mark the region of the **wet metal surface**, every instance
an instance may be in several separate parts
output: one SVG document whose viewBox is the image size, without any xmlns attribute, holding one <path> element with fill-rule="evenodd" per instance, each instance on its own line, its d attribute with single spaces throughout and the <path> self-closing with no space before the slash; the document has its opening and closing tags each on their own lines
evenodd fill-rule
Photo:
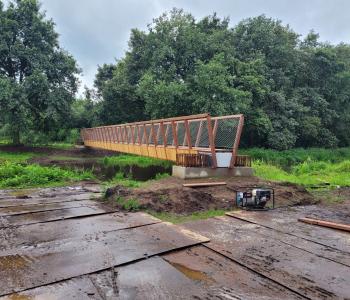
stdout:
<svg viewBox="0 0 350 300">
<path fill-rule="evenodd" d="M 344 232 L 332 229 L 320 227 L 309 224 L 298 222 L 298 218 L 304 217 L 309 215 L 309 211 L 311 207 L 304 207 L 303 209 L 299 208 L 280 209 L 266 212 L 240 211 L 229 213 L 226 214 L 236 218 L 261 225 L 287 234 L 292 235 L 317 243 L 336 249 L 346 252 L 350 254 L 350 241 L 349 234 Z"/>
<path fill-rule="evenodd" d="M 31 288 L 75 277 L 81 275 L 99 271 L 130 262 L 166 252 L 172 250 L 190 246 L 207 241 L 207 239 L 200 236 L 192 234 L 173 225 L 162 223 L 125 230 L 114 231 L 96 235 L 80 240 L 67 240 L 63 243 L 59 242 L 52 242 L 30 248 L 17 248 L 17 254 L 10 253 L 0 257 L 0 276 L 3 280 L 0 281 L 0 295 L 5 295 L 14 292 L 19 292 Z"/>
<path fill-rule="evenodd" d="M 102 234 L 106 232 L 147 225 L 161 222 L 161 221 L 147 214 L 139 212 L 141 213 L 132 213 L 128 214 L 124 213 L 116 213 L 93 216 L 82 218 L 63 220 L 47 223 L 40 223 L 24 226 L 17 228 L 0 228 L 0 238 L 1 242 L 0 247 L 0 255 L 7 254 L 12 250 L 15 254 L 19 248 L 31 248 L 41 244 L 52 242 L 57 242 L 68 239 L 88 239 L 95 236 L 97 234 Z"/>
<path fill-rule="evenodd" d="M 235 263 L 229 259 L 203 246 L 196 246 L 188 249 L 174 252 L 164 255 L 163 258 L 170 263 L 187 277 L 196 282 L 204 289 L 207 290 L 212 299 L 216 297 L 223 299 L 262 299 L 279 299 L 282 294 L 284 299 L 304 299 L 295 293 L 272 281 L 258 275 Z"/>
<path fill-rule="evenodd" d="M 47 286 L 37 288 L 20 293 L 12 294 L 8 296 L 0 297 L 0 300 L 60 300 L 65 299 L 94 300 L 105 300 L 99 296 L 98 292 L 93 284 L 89 278 L 85 277 L 83 278 L 76 278 L 66 281 L 59 283 L 54 284 Z"/>
<path fill-rule="evenodd" d="M 192 281 L 165 261 L 158 256 L 126 266 L 116 268 L 102 273 L 89 275 L 90 279 L 99 290 L 99 292 L 104 298 L 109 300 L 116 299 L 138 299 L 142 300 L 147 299 L 212 299 L 206 293 L 206 291 L 198 286 Z"/>
<path fill-rule="evenodd" d="M 263 275 L 303 296 L 313 299 L 347 298 L 350 294 L 350 268 L 287 244 L 274 238 L 254 231 L 254 225 L 234 219 L 230 217 L 223 217 L 188 223 L 184 225 L 188 229 L 204 235 L 211 239 L 210 243 L 206 244 L 207 247 L 222 254 L 236 262 L 258 273 Z"/>
<path fill-rule="evenodd" d="M 13 207 L 23 206 L 28 205 L 47 204 L 52 203 L 57 203 L 68 202 L 84 200 L 93 200 L 93 199 L 98 197 L 99 195 L 100 194 L 92 193 L 79 193 L 81 194 L 72 195 L 60 196 L 44 198 L 45 197 L 36 197 L 24 199 L 18 198 L 4 200 L 0 200 L 0 208 Z"/>
<path fill-rule="evenodd" d="M 246 222 L 241 219 L 235 219 L 231 227 L 236 226 L 238 231 L 243 233 L 246 230 L 252 231 L 257 233 L 277 240 L 289 245 L 312 253 L 316 255 L 347 266 L 350 267 L 350 253 L 345 252 L 334 248 L 323 245 L 321 240 L 317 243 L 311 241 L 294 235 L 286 234 L 278 230 L 274 230 L 254 223 Z"/>
<path fill-rule="evenodd" d="M 59 220 L 81 217 L 86 216 L 90 216 L 104 214 L 112 211 L 105 208 L 99 207 L 86 207 L 82 207 L 72 208 L 57 210 L 38 212 L 17 215 L 7 216 L 0 217 L 0 228 L 12 227 L 17 226 L 23 226 L 31 224 L 43 223 L 48 222 Z"/>
<path fill-rule="evenodd" d="M 44 211 L 56 210 L 72 208 L 81 207 L 89 207 L 96 208 L 100 206 L 97 202 L 89 200 L 83 200 L 79 201 L 76 201 L 56 203 L 41 204 L 37 204 L 20 206 L 1 208 L 0 209 L 0 216 L 6 216 L 22 214 Z"/>
</svg>

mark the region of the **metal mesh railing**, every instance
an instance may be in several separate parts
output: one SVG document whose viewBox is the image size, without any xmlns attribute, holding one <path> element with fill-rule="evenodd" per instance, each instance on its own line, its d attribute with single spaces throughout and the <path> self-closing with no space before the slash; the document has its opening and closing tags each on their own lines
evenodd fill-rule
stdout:
<svg viewBox="0 0 350 300">
<path fill-rule="evenodd" d="M 197 150 L 203 152 L 210 152 L 212 156 L 213 165 L 216 166 L 216 152 L 233 152 L 232 166 L 234 163 L 234 157 L 236 156 L 242 130 L 244 119 L 243 115 L 234 115 L 218 117 L 212 117 L 208 114 L 202 114 L 183 117 L 132 123 L 83 129 L 81 133 L 84 142 L 92 141 L 96 142 L 120 144 L 147 145 L 147 146 Z"/>
</svg>

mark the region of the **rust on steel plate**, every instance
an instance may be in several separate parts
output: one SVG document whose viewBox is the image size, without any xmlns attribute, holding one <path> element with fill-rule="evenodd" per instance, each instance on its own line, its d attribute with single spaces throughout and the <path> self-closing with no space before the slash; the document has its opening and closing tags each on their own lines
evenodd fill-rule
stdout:
<svg viewBox="0 0 350 300">
<path fill-rule="evenodd" d="M 94 216 L 90 216 L 83 218 L 63 220 L 46 223 L 40 223 L 14 228 L 0 228 L 0 240 L 2 241 L 0 245 L 0 256 L 7 254 L 10 252 L 16 253 L 17 248 L 34 247 L 37 245 L 54 241 L 56 243 L 63 239 L 86 238 L 107 232 L 134 227 L 147 225 L 161 222 L 161 221 L 147 214 L 139 212 L 141 213 L 116 213 Z"/>
<path fill-rule="evenodd" d="M 98 197 L 99 196 L 94 193 L 78 193 L 80 194 L 55 197 L 39 197 L 24 199 L 19 199 L 19 198 L 3 200 L 0 201 L 0 208 L 24 206 L 29 205 L 45 204 L 56 203 L 69 202 L 85 200 L 91 200 Z"/>
<path fill-rule="evenodd" d="M 297 294 L 270 280 L 250 271 L 227 258 L 203 246 L 196 246 L 187 249 L 163 255 L 163 258 L 170 263 L 187 277 L 200 284 L 202 288 L 207 290 L 211 299 L 279 299 L 282 294 L 284 299 L 304 299 Z"/>
<path fill-rule="evenodd" d="M 64 209 L 48 211 L 38 212 L 16 215 L 6 216 L 0 217 L 0 228 L 12 227 L 17 226 L 22 226 L 30 224 L 42 223 L 60 220 L 73 218 L 86 216 L 97 215 L 108 213 L 114 210 L 103 208 L 98 206 L 94 207 L 89 207 L 83 206 L 80 207 Z"/>
<path fill-rule="evenodd" d="M 336 230 L 298 222 L 298 218 L 308 215 L 307 212 L 292 208 L 287 210 L 277 210 L 260 213 L 251 211 L 243 211 L 226 213 L 229 216 L 257 224 L 292 235 L 330 247 L 350 253 L 350 243 L 349 234 Z"/>
<path fill-rule="evenodd" d="M 87 207 L 99 207 L 99 204 L 97 202 L 88 200 L 83 200 L 79 201 L 75 201 L 58 203 L 38 204 L 29 205 L 23 206 L 19 206 L 3 208 L 0 208 L 0 216 L 6 216 L 22 214 L 44 211 L 57 210 L 84 206 Z"/>
<path fill-rule="evenodd" d="M 52 283 L 82 275 L 99 271 L 130 262 L 180 248 L 189 246 L 208 241 L 209 240 L 197 234 L 192 233 L 187 230 L 165 223 L 155 224 L 131 229 L 108 232 L 89 237 L 85 239 L 74 239 L 56 243 L 47 243 L 31 248 L 18 249 L 17 254 L 11 254 L 0 257 L 0 295 L 5 295 L 14 292 L 19 292 L 31 288 Z"/>
<path fill-rule="evenodd" d="M 188 229 L 204 235 L 212 240 L 206 246 L 245 266 L 250 269 L 263 275 L 296 292 L 311 299 L 334 298 L 345 298 L 350 296 L 350 268 L 287 244 L 266 235 L 260 234 L 249 229 L 252 224 L 246 224 L 229 217 L 223 217 L 188 223 L 184 225 Z"/>
</svg>

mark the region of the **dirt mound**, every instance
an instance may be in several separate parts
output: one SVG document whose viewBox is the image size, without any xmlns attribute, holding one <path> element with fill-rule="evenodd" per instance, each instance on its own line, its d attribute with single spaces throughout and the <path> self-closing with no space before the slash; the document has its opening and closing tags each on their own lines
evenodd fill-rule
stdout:
<svg viewBox="0 0 350 300">
<path fill-rule="evenodd" d="M 213 209 L 231 209 L 235 207 L 236 191 L 241 191 L 247 188 L 258 187 L 270 187 L 275 189 L 276 207 L 312 204 L 318 201 L 305 188 L 293 184 L 285 183 L 279 183 L 264 181 L 254 177 L 240 178 L 226 178 L 227 186 L 206 187 L 198 188 L 186 188 L 181 185 L 186 181 L 172 177 L 154 182 L 146 187 L 134 189 L 129 189 L 119 186 L 108 189 L 106 193 L 108 203 L 113 206 L 123 209 L 123 205 L 117 203 L 116 198 L 121 197 L 126 200 L 131 199 L 137 199 L 140 209 L 152 210 L 158 212 L 169 212 L 179 214 L 190 214 L 194 212 L 203 211 Z M 206 181 L 216 181 L 213 179 L 206 179 Z M 196 180 L 191 180 L 191 182 L 196 182 Z"/>
<path fill-rule="evenodd" d="M 122 197 L 126 199 L 137 199 L 141 209 L 150 210 L 157 212 L 170 212 L 178 214 L 187 213 L 191 213 L 213 209 L 232 209 L 234 206 L 232 201 L 217 199 L 210 194 L 203 191 L 188 188 L 176 187 L 159 189 L 154 191 L 144 190 L 127 189 L 121 186 L 117 186 L 112 189 L 108 189 L 106 193 L 109 199 L 108 202 L 122 209 L 123 207 L 115 201 L 118 197 Z"/>
</svg>

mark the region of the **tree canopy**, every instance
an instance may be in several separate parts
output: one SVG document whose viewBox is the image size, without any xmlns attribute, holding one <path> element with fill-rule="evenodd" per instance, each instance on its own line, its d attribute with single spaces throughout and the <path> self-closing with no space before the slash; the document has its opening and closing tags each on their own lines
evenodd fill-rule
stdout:
<svg viewBox="0 0 350 300">
<path fill-rule="evenodd" d="M 20 140 L 20 134 L 30 130 L 37 133 L 41 132 L 46 133 L 57 130 L 70 118 L 71 108 L 77 88 L 78 80 L 76 76 L 79 72 L 74 58 L 59 46 L 58 35 L 55 30 L 53 21 L 45 18 L 45 14 L 40 10 L 40 6 L 37 0 L 16 0 L 10 2 L 7 7 L 0 0 L 0 124 L 7 125 L 14 143 L 18 144 Z"/>
<path fill-rule="evenodd" d="M 151 23 L 146 31 L 133 29 L 129 41 L 129 48 L 124 57 L 114 65 L 105 65 L 99 68 L 95 84 L 101 99 L 100 119 L 102 123 L 109 124 L 207 112 L 216 115 L 242 113 L 246 115 L 246 124 L 242 141 L 247 146 L 261 146 L 279 149 L 286 149 L 297 146 L 324 146 L 329 147 L 350 145 L 350 46 L 346 44 L 332 45 L 320 42 L 318 34 L 312 31 L 303 39 L 288 26 L 283 25 L 281 21 L 269 18 L 264 15 L 244 20 L 233 28 L 229 27 L 229 20 L 220 18 L 215 14 L 196 21 L 193 16 L 178 9 L 174 9 L 170 12 L 162 15 Z"/>
</svg>

